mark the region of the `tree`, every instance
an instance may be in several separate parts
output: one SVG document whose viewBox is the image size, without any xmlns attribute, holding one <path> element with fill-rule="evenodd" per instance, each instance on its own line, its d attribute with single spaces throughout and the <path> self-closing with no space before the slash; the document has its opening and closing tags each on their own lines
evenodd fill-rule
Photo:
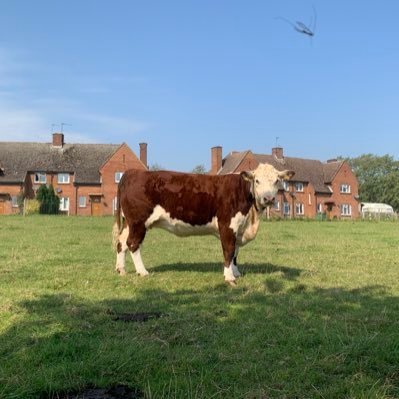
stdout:
<svg viewBox="0 0 399 399">
<path fill-rule="evenodd" d="M 59 214 L 60 199 L 55 193 L 53 186 L 51 184 L 48 188 L 46 185 L 41 185 L 37 191 L 36 198 L 40 203 L 39 214 Z"/>
<path fill-rule="evenodd" d="M 371 154 L 364 154 L 358 157 L 345 159 L 348 161 L 357 177 L 359 184 L 359 200 L 362 202 L 380 202 L 390 204 L 397 212 L 399 209 L 399 161 L 395 161 L 393 157 L 389 155 L 379 156 Z"/>
<path fill-rule="evenodd" d="M 150 171 L 155 171 L 164 170 L 164 168 L 160 165 L 156 163 L 155 163 L 149 166 L 149 168 Z"/>
<path fill-rule="evenodd" d="M 192 171 L 192 173 L 199 174 L 206 174 L 206 169 L 204 165 L 202 164 L 195 166 Z"/>
</svg>

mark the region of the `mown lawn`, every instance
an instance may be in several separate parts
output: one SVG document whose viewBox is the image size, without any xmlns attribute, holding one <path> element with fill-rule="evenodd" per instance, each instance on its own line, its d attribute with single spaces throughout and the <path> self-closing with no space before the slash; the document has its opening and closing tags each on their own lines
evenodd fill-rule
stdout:
<svg viewBox="0 0 399 399">
<path fill-rule="evenodd" d="M 158 229 L 148 233 L 142 255 L 151 276 L 142 279 L 134 274 L 131 259 L 127 259 L 128 276 L 120 277 L 114 271 L 115 257 L 111 247 L 112 218 L 44 217 L 0 217 L 0 398 L 61 397 L 63 393 L 94 385 L 104 387 L 121 383 L 141 391 L 149 398 L 399 398 L 399 224 L 388 222 L 263 222 L 257 239 L 242 250 L 239 258 L 244 275 L 234 289 L 223 282 L 221 249 L 218 241 L 212 237 L 177 238 Z M 112 313 L 161 312 L 163 316 L 143 323 L 114 321 Z"/>
</svg>

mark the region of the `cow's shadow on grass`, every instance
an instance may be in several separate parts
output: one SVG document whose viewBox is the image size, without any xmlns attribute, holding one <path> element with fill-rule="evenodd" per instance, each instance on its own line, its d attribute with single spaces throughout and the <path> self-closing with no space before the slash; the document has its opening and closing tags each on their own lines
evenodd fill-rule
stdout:
<svg viewBox="0 0 399 399">
<path fill-rule="evenodd" d="M 278 397 L 371 397 L 368 392 L 373 389 L 374 397 L 398 397 L 397 353 L 399 308 L 399 299 L 379 285 L 349 289 L 341 287 L 315 287 L 292 281 L 283 287 L 273 286 L 251 290 L 222 286 L 199 288 L 172 289 L 147 286 L 151 281 L 137 278 L 134 289 L 127 291 L 122 289 L 124 283 L 120 282 L 114 290 L 97 297 L 95 291 L 42 293 L 0 309 L 7 317 L 7 324 L 0 334 L 0 357 L 3 361 L 0 376 L 0 397 L 72 399 L 84 396 L 67 396 L 68 392 L 77 392 L 91 384 L 103 388 L 123 384 L 136 392 L 146 392 L 148 397 L 252 397 L 271 397 L 278 390 Z M 261 273 L 281 272 L 275 280 L 284 280 L 284 269 L 271 265 L 259 265 Z M 138 314 L 158 315 L 154 317 L 127 320 L 114 317 L 121 314 Z M 231 372 L 238 376 L 246 375 L 238 384 L 232 387 Z M 285 273 L 289 276 L 301 271 L 288 268 Z M 211 263 L 211 271 L 220 269 L 220 265 Z M 163 265 L 174 269 L 185 265 Z M 169 396 L 164 394 L 169 392 L 173 380 L 173 390 Z M 202 264 L 194 264 L 196 271 Z"/>
<path fill-rule="evenodd" d="M 254 264 L 244 263 L 242 264 L 238 264 L 238 269 L 243 276 L 251 274 L 271 274 L 280 272 L 285 279 L 294 280 L 300 276 L 303 271 L 302 269 L 285 266 L 276 265 L 269 263 L 258 263 Z M 173 263 L 156 266 L 151 268 L 152 271 L 157 272 L 167 272 L 171 271 L 176 272 L 191 272 L 214 273 L 223 273 L 223 264 L 213 262 L 207 263 L 203 262 L 187 263 L 178 262 L 180 263 Z"/>
</svg>

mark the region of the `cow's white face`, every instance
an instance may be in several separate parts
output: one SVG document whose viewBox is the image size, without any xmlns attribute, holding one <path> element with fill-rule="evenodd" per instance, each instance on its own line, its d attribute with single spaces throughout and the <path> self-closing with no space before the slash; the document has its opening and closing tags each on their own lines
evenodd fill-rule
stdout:
<svg viewBox="0 0 399 399">
<path fill-rule="evenodd" d="M 252 192 L 255 197 L 256 204 L 258 209 L 263 209 L 274 204 L 278 190 L 282 188 L 282 181 L 290 179 L 294 174 L 294 172 L 290 170 L 279 171 L 269 164 L 259 164 L 257 168 L 253 171 L 245 171 L 240 174 L 246 180 L 250 181 L 252 186 Z"/>
</svg>

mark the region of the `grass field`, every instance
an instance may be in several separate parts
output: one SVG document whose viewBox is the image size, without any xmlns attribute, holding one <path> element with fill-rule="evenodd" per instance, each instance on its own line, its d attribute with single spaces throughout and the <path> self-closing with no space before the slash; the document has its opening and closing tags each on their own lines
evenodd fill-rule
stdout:
<svg viewBox="0 0 399 399">
<path fill-rule="evenodd" d="M 235 289 L 223 283 L 221 244 L 212 237 L 177 238 L 160 230 L 149 231 L 141 254 L 151 276 L 142 279 L 134 274 L 131 259 L 127 259 L 128 276 L 120 277 L 114 271 L 115 257 L 111 247 L 112 218 L 28 217 L 0 217 L 0 398 L 53 397 L 92 385 L 104 387 L 119 383 L 136 388 L 149 398 L 399 398 L 399 224 L 389 222 L 263 222 L 257 239 L 242 250 L 239 258 L 244 275 Z M 161 312 L 163 316 L 143 323 L 114 321 L 111 313 Z"/>
</svg>

